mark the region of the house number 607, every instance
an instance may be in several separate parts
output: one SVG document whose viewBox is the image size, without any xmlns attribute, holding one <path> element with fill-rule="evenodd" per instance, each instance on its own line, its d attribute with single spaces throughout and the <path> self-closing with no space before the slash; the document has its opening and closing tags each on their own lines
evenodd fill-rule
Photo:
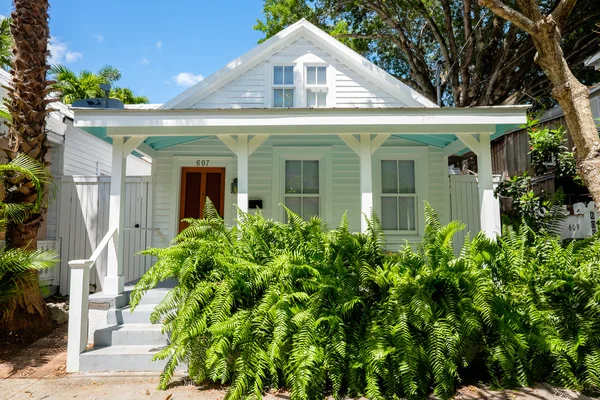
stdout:
<svg viewBox="0 0 600 400">
<path fill-rule="evenodd" d="M 197 166 L 200 166 L 205 167 L 209 165 L 209 160 L 197 160 L 196 163 Z"/>
</svg>

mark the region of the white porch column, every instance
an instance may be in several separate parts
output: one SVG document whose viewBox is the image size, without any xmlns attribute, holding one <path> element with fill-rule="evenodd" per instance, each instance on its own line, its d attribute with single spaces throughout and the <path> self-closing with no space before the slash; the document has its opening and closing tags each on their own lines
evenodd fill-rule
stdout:
<svg viewBox="0 0 600 400">
<path fill-rule="evenodd" d="M 361 232 L 366 232 L 368 225 L 365 217 L 369 218 L 373 209 L 374 199 L 373 194 L 372 171 L 372 155 L 392 134 L 377 134 L 373 139 L 370 134 L 360 134 L 358 141 L 354 135 L 348 135 L 338 134 L 338 137 L 344 141 L 359 157 L 360 165 L 360 180 L 361 202 Z"/>
<path fill-rule="evenodd" d="M 477 155 L 477 159 L 479 186 L 480 218 L 481 229 L 489 239 L 495 239 L 501 232 L 499 202 L 494 198 L 493 189 L 492 164 L 491 154 L 490 137 L 490 133 L 481 133 L 479 141 L 479 151 Z"/>
<path fill-rule="evenodd" d="M 360 134 L 360 141 L 359 153 L 360 165 L 360 179 L 361 201 L 361 232 L 366 232 L 368 226 L 365 218 L 370 218 L 373 207 L 373 196 L 372 173 L 372 159 L 371 138 L 371 134 Z"/>
<path fill-rule="evenodd" d="M 238 135 L 238 141 L 237 145 L 238 149 L 237 153 L 238 185 L 237 204 L 240 210 L 246 213 L 248 212 L 248 167 L 249 158 L 248 135 Z"/>
<path fill-rule="evenodd" d="M 110 194 L 109 223 L 109 227 L 116 227 L 117 229 L 112 239 L 108 245 L 107 274 L 104 280 L 103 291 L 106 295 L 115 296 L 124 292 L 124 279 L 123 270 L 124 254 L 123 256 L 124 234 L 125 191 L 126 175 L 126 154 L 124 154 L 124 139 L 121 137 L 113 137 L 112 154 L 112 164 Z"/>
</svg>

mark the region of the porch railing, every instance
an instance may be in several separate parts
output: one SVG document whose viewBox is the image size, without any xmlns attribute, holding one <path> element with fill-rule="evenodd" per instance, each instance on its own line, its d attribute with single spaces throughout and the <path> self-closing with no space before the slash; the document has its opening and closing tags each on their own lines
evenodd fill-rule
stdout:
<svg viewBox="0 0 600 400">
<path fill-rule="evenodd" d="M 103 251 L 111 240 L 115 235 L 117 231 L 116 227 L 110 228 L 89 259 L 73 260 L 69 261 L 69 265 L 71 270 L 70 295 L 68 330 L 67 357 L 66 372 L 75 372 L 79 371 L 80 354 L 86 350 L 88 339 L 89 287 L 90 271 Z"/>
</svg>

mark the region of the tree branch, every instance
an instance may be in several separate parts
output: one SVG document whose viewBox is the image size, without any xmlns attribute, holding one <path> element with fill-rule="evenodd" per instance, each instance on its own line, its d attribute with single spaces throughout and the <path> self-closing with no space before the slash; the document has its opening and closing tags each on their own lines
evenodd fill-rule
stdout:
<svg viewBox="0 0 600 400">
<path fill-rule="evenodd" d="M 562 32 L 562 29 L 566 24 L 568 17 L 576 4 L 576 0 L 560 0 L 555 9 L 551 13 L 552 18 L 556 21 Z"/>
<path fill-rule="evenodd" d="M 479 4 L 488 8 L 497 15 L 513 23 L 520 28 L 530 34 L 533 34 L 535 30 L 535 23 L 528 18 L 524 15 L 512 8 L 506 5 L 500 0 L 479 0 Z"/>
</svg>

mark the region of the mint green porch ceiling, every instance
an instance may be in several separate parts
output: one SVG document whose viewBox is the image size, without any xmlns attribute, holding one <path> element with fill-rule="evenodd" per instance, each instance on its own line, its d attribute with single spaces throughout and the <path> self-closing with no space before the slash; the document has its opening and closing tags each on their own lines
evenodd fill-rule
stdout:
<svg viewBox="0 0 600 400">
<path fill-rule="evenodd" d="M 425 145 L 440 148 L 444 148 L 458 139 L 454 134 L 444 134 L 402 135 L 401 134 L 392 136 Z M 144 142 L 152 148 L 158 151 L 182 144 L 204 139 L 213 136 L 154 136 L 148 138 Z M 106 128 L 102 127 L 87 127 L 82 129 L 95 136 L 107 142 L 112 144 L 112 139 L 106 135 Z M 492 140 L 512 130 L 519 128 L 519 125 L 513 124 L 504 124 L 502 125 L 496 125 L 496 131 L 491 138 Z M 466 147 L 456 154 L 462 154 L 469 151 Z"/>
</svg>

